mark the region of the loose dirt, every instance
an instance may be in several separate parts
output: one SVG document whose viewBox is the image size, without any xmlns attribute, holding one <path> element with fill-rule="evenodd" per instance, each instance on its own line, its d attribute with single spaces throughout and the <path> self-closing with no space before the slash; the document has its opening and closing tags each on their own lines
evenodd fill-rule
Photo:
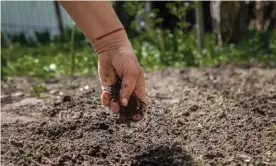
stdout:
<svg viewBox="0 0 276 166">
<path fill-rule="evenodd" d="M 13 78 L 1 80 L 1 121 L 1 159 L 2 165 L 51 165 L 55 166 L 82 165 L 141 165 L 184 165 L 188 166 L 199 165 L 276 165 L 276 68 L 247 67 L 224 65 L 211 68 L 202 68 L 164 69 L 153 72 L 146 72 L 145 76 L 147 88 L 148 105 L 144 120 L 134 123 L 117 123 L 118 116 L 100 104 L 100 86 L 97 77 L 81 77 L 47 80 L 43 82 L 35 81 L 29 78 Z M 32 84 L 41 84 L 49 90 L 41 94 L 40 98 L 31 97 L 29 92 Z"/>
<path fill-rule="evenodd" d="M 132 118 L 137 115 L 142 118 L 144 115 L 144 111 L 142 110 L 145 110 L 146 104 L 142 103 L 133 93 L 129 98 L 128 105 L 126 106 L 121 106 L 119 112 L 119 117 L 118 122 L 123 123 L 127 123 L 128 121 L 134 122 L 136 121 Z M 109 101 L 115 102 L 119 102 L 120 104 L 119 98 L 120 100 L 120 91 L 122 82 L 120 78 L 117 75 L 116 81 L 114 84 L 104 89 L 104 91 L 108 91 L 111 95 L 111 100 Z"/>
</svg>

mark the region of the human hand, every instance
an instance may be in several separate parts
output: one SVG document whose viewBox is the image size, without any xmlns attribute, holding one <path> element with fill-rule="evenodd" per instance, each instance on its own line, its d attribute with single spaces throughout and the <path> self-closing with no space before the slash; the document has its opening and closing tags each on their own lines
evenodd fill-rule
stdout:
<svg viewBox="0 0 276 166">
<path fill-rule="evenodd" d="M 133 120 L 139 120 L 143 118 L 139 115 L 135 115 L 136 111 L 139 110 L 141 105 L 138 105 L 132 108 L 134 105 L 130 104 L 131 108 L 127 107 L 123 107 L 120 109 L 121 106 L 125 106 L 129 103 L 134 103 L 129 101 L 137 101 L 136 97 L 140 100 L 143 108 L 145 109 L 146 103 L 145 87 L 143 71 L 137 60 L 127 36 L 127 35 L 110 2 L 97 2 L 75 1 L 59 1 L 70 15 L 76 24 L 81 30 L 89 41 L 92 42 L 94 49 L 98 55 L 98 66 L 100 81 L 102 86 L 103 92 L 101 96 L 102 104 L 111 108 L 113 112 L 119 112 L 119 110 L 129 110 L 121 112 L 127 113 L 128 117 L 133 115 Z M 117 76 L 122 80 L 121 90 L 119 96 L 119 101 L 114 102 L 114 93 L 112 94 L 105 89 L 115 84 Z M 133 111 L 129 114 L 128 113 L 129 111 Z M 137 96 L 133 97 L 132 94 Z"/>
<path fill-rule="evenodd" d="M 98 71 L 101 85 L 103 91 L 101 95 L 101 101 L 104 106 L 110 107 L 113 112 L 118 113 L 121 106 L 127 106 L 129 101 L 130 96 L 133 94 L 141 101 L 143 111 L 145 110 L 146 104 L 145 86 L 144 75 L 143 70 L 139 63 L 127 38 L 125 32 L 118 32 L 115 34 L 113 34 L 96 43 L 92 44 L 94 48 L 98 54 Z M 112 101 L 112 94 L 108 91 L 103 90 L 116 83 L 116 79 L 117 75 L 122 81 L 120 92 L 119 101 Z M 144 117 L 140 114 L 134 114 L 132 117 L 133 120 L 137 121 L 142 119 Z"/>
</svg>

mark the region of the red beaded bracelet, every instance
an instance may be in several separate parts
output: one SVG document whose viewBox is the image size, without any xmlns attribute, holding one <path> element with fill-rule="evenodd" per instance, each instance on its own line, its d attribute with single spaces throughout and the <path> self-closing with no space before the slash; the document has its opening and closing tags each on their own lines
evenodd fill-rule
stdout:
<svg viewBox="0 0 276 166">
<path fill-rule="evenodd" d="M 93 43 L 96 42 L 96 41 L 101 39 L 111 34 L 121 30 L 124 30 L 124 27 L 119 27 L 121 28 L 115 29 L 115 30 L 108 33 L 99 37 L 92 41 Z"/>
</svg>

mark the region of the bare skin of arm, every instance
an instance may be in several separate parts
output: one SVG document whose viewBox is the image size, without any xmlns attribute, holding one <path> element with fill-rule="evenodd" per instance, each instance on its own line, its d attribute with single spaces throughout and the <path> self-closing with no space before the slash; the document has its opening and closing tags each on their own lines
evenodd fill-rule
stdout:
<svg viewBox="0 0 276 166">
<path fill-rule="evenodd" d="M 110 2 L 77 1 L 60 1 L 60 3 L 70 15 L 76 24 L 91 42 L 94 49 L 98 55 L 98 71 L 101 85 L 103 89 L 115 83 L 117 74 L 122 80 L 122 84 L 120 92 L 120 102 L 111 102 L 111 94 L 104 90 L 101 95 L 102 104 L 107 107 L 110 107 L 113 112 L 119 112 L 120 105 L 127 106 L 130 95 L 133 93 L 146 105 L 146 100 L 144 76 L 143 70 L 140 65 L 126 34 L 125 30 L 121 30 L 97 40 L 96 39 L 117 29 L 123 27 L 117 16 Z M 133 116 L 133 120 L 139 120 L 143 117 L 137 116 Z"/>
</svg>

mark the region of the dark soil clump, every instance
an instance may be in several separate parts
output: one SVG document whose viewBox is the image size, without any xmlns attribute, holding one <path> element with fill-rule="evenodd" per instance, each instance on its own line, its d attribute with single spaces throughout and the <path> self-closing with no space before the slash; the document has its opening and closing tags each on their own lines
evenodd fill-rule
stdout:
<svg viewBox="0 0 276 166">
<path fill-rule="evenodd" d="M 141 102 L 133 93 L 129 98 L 129 101 L 127 106 L 121 106 L 119 112 L 119 118 L 118 122 L 120 123 L 129 122 L 133 121 L 133 116 L 137 114 L 139 114 L 142 116 L 144 115 L 143 108 L 144 105 Z M 117 80 L 115 84 L 110 86 L 111 87 L 107 87 L 105 90 L 110 92 L 112 96 L 111 101 L 115 102 L 119 102 L 120 96 L 120 91 L 122 82 L 120 78 L 117 75 Z"/>
</svg>

